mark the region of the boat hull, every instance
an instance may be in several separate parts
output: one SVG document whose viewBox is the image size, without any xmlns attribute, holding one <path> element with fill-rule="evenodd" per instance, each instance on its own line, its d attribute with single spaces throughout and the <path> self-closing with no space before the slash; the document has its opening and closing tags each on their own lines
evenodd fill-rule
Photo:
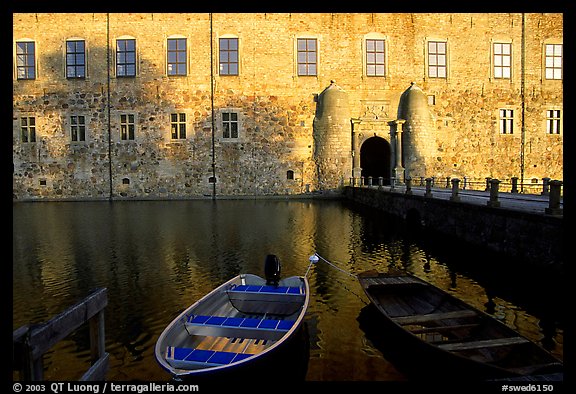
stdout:
<svg viewBox="0 0 576 394">
<path fill-rule="evenodd" d="M 286 364 L 285 372 L 289 372 L 291 379 L 304 379 L 307 370 L 308 354 L 307 333 L 303 319 L 309 303 L 309 287 L 305 277 L 291 277 L 281 280 L 277 285 L 268 286 L 263 278 L 249 274 L 242 274 L 219 286 L 186 309 L 172 321 L 158 338 L 155 349 L 155 356 L 161 367 L 171 374 L 175 380 L 212 380 L 235 376 L 261 375 L 265 373 L 278 373 L 278 369 Z"/>
<path fill-rule="evenodd" d="M 494 318 L 434 286 L 409 274 L 379 274 L 371 272 L 359 275 L 359 281 L 370 300 L 372 308 L 365 308 L 359 317 L 360 323 L 368 338 L 380 348 L 400 370 L 410 376 L 424 376 L 428 378 L 478 380 L 516 377 L 530 374 L 553 373 L 563 371 L 562 363 L 542 348 Z"/>
</svg>

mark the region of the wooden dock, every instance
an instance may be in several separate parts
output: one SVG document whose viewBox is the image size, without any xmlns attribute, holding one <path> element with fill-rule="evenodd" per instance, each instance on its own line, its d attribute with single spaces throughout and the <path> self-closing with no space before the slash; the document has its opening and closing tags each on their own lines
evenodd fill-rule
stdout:
<svg viewBox="0 0 576 394">
<path fill-rule="evenodd" d="M 94 291 L 83 300 L 74 305 L 45 323 L 22 326 L 13 332 L 13 371 L 20 371 L 20 380 L 27 381 L 43 381 L 43 355 L 54 345 L 84 324 L 88 322 L 90 331 L 91 366 L 80 379 L 80 381 L 100 381 L 105 379 L 109 363 L 109 354 L 105 352 L 105 337 L 104 310 L 108 302 L 106 288 L 100 288 Z"/>
</svg>

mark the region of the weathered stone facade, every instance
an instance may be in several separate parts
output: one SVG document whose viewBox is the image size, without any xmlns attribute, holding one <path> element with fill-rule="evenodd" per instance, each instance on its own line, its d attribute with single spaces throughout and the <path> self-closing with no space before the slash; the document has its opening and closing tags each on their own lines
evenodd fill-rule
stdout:
<svg viewBox="0 0 576 394">
<path fill-rule="evenodd" d="M 563 133 L 547 133 L 548 110 L 563 112 L 563 79 L 546 79 L 546 44 L 563 44 L 563 15 L 559 14 L 178 14 L 29 13 L 13 15 L 14 60 L 13 89 L 13 199 L 178 198 L 236 195 L 289 195 L 338 188 L 347 177 L 361 175 L 360 158 L 362 146 L 377 137 L 391 146 L 386 153 L 391 176 L 395 166 L 396 140 L 401 95 L 414 83 L 427 97 L 430 122 L 419 123 L 419 131 L 404 122 L 404 144 L 424 145 L 411 168 L 410 176 L 524 178 L 562 178 Z M 328 134 L 319 140 L 320 129 L 313 130 L 319 96 L 333 81 L 347 96 L 348 115 L 338 113 L 340 138 Z M 186 38 L 185 75 L 168 75 L 168 39 Z M 68 41 L 83 41 L 85 75 L 81 78 L 66 78 Z M 135 77 L 118 76 L 118 40 L 135 41 Z M 299 38 L 315 39 L 316 75 L 299 75 Z M 220 69 L 222 39 L 237 40 L 238 75 L 223 75 Z M 367 41 L 384 42 L 384 76 L 370 76 L 368 70 Z M 510 78 L 495 78 L 494 43 L 510 43 Z M 443 42 L 445 78 L 430 77 L 429 42 Z M 33 78 L 22 78 L 22 43 L 34 43 Z M 500 109 L 513 109 L 513 134 L 500 133 Z M 73 141 L 70 136 L 80 116 L 85 127 L 85 141 Z M 187 135 L 173 137 L 173 115 L 185 119 L 177 127 Z M 225 138 L 231 112 L 239 135 Z M 126 130 L 126 118 L 135 138 L 124 140 L 120 137 Z M 23 139 L 22 133 L 31 133 L 29 122 L 34 122 L 34 142 Z"/>
</svg>

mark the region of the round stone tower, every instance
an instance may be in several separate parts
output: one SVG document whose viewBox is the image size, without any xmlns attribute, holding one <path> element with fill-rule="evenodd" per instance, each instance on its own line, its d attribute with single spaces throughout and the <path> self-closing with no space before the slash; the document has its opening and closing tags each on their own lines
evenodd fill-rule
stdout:
<svg viewBox="0 0 576 394">
<path fill-rule="evenodd" d="M 348 99 L 348 94 L 332 80 L 330 85 L 318 95 L 316 111 L 313 123 L 314 153 L 314 159 L 317 171 L 318 189 L 322 190 L 335 189 L 342 186 L 348 182 L 352 175 L 352 161 L 351 146 L 352 140 L 350 114 Z"/>
<path fill-rule="evenodd" d="M 433 163 L 437 155 L 436 137 L 434 131 L 433 119 L 429 110 L 428 103 L 428 99 L 424 92 L 413 81 L 410 87 L 401 94 L 398 111 L 398 119 L 404 119 L 402 146 L 403 165 L 405 169 L 405 175 L 414 178 L 424 176 L 424 177 L 433 176 Z"/>
</svg>

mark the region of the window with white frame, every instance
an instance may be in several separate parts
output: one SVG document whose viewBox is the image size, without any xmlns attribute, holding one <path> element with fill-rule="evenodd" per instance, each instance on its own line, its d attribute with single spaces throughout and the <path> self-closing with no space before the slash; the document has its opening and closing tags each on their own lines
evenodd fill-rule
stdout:
<svg viewBox="0 0 576 394">
<path fill-rule="evenodd" d="M 35 42 L 31 41 L 21 41 L 16 43 L 16 75 L 18 80 L 36 79 L 35 53 Z"/>
<path fill-rule="evenodd" d="M 385 76 L 385 39 L 366 39 L 366 76 Z"/>
<path fill-rule="evenodd" d="M 300 76 L 317 76 L 317 39 L 313 38 L 297 38 L 297 74 Z"/>
<path fill-rule="evenodd" d="M 224 111 L 221 113 L 222 119 L 222 128 L 223 132 L 222 136 L 224 140 L 235 139 L 239 138 L 239 119 L 238 112 L 232 111 Z"/>
<path fill-rule="evenodd" d="M 120 114 L 120 137 L 122 141 L 135 140 L 135 114 Z"/>
<path fill-rule="evenodd" d="M 500 109 L 499 112 L 500 134 L 513 134 L 514 128 L 514 110 L 510 109 Z"/>
<path fill-rule="evenodd" d="M 219 75 L 239 75 L 239 53 L 238 38 L 219 38 Z"/>
<path fill-rule="evenodd" d="M 22 116 L 20 119 L 21 137 L 21 141 L 24 143 L 36 142 L 36 121 L 35 117 L 31 116 Z"/>
<path fill-rule="evenodd" d="M 86 77 L 86 65 L 85 40 L 66 40 L 66 77 L 71 79 L 76 78 L 82 79 Z"/>
<path fill-rule="evenodd" d="M 447 43 L 442 41 L 428 41 L 428 76 L 432 78 L 447 78 Z"/>
<path fill-rule="evenodd" d="M 563 44 L 545 44 L 545 79 L 562 80 L 562 68 Z"/>
<path fill-rule="evenodd" d="M 116 42 L 116 77 L 136 77 L 136 39 L 117 39 Z"/>
<path fill-rule="evenodd" d="M 493 43 L 493 52 L 494 78 L 503 79 L 510 79 L 511 77 L 512 43 Z"/>
<path fill-rule="evenodd" d="M 71 115 L 70 118 L 70 131 L 71 141 L 76 142 L 86 142 L 86 123 L 85 116 L 81 115 Z"/>
<path fill-rule="evenodd" d="M 186 38 L 169 38 L 167 41 L 167 74 L 170 76 L 183 76 L 187 75 L 187 49 Z"/>
<path fill-rule="evenodd" d="M 555 109 L 551 109 L 546 111 L 546 130 L 548 134 L 561 134 L 561 110 Z"/>
<path fill-rule="evenodd" d="M 174 140 L 182 139 L 186 139 L 186 113 L 171 113 L 170 117 L 171 125 L 171 138 Z"/>
</svg>

